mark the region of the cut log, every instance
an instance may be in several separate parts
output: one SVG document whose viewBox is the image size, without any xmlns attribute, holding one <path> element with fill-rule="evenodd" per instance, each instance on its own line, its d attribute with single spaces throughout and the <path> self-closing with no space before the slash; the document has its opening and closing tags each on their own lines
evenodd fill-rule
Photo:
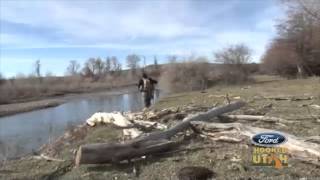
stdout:
<svg viewBox="0 0 320 180">
<path fill-rule="evenodd" d="M 220 130 L 219 131 L 220 133 L 224 131 L 223 135 L 226 135 L 230 130 L 229 137 L 239 138 L 237 137 L 242 136 L 240 135 L 250 138 L 259 133 L 266 132 L 274 132 L 274 130 L 255 127 L 253 127 L 238 123 L 216 123 L 196 122 L 192 122 L 192 124 L 196 128 L 198 128 L 204 131 L 210 131 L 208 132 Z M 280 146 L 287 148 L 290 154 L 294 157 L 307 159 L 311 159 L 315 157 L 317 157 L 316 159 L 320 157 L 320 145 L 316 143 L 309 142 L 307 141 L 311 139 L 309 138 L 303 138 L 297 137 L 288 133 L 280 132 L 282 134 L 286 137 L 288 141 L 282 145 Z M 236 131 L 237 133 L 234 132 Z M 238 136 L 236 137 L 233 136 Z"/>
<path fill-rule="evenodd" d="M 195 121 L 207 121 L 214 117 L 240 108 L 246 104 L 240 101 L 220 107 L 216 107 L 206 112 L 200 113 L 190 116 L 186 117 L 183 121 L 170 128 L 165 131 L 151 133 L 134 139 L 127 142 L 123 144 L 115 143 L 104 143 L 96 144 L 82 145 L 79 149 L 77 153 L 75 162 L 77 166 L 81 164 L 93 164 L 108 163 L 112 163 L 139 157 L 146 155 L 150 155 L 156 153 L 164 152 L 173 147 L 177 143 L 167 140 L 179 132 L 185 130 L 190 126 L 190 122 Z"/>
<path fill-rule="evenodd" d="M 77 167 L 81 164 L 90 164 L 113 163 L 117 163 L 124 160 L 128 160 L 129 161 L 134 158 L 140 157 L 146 155 L 155 154 L 161 152 L 166 151 L 174 147 L 176 143 L 172 141 L 161 139 L 163 140 L 145 141 L 139 145 L 131 143 L 121 144 L 115 143 L 92 144 L 81 146 L 77 153 L 75 163 Z"/>
</svg>

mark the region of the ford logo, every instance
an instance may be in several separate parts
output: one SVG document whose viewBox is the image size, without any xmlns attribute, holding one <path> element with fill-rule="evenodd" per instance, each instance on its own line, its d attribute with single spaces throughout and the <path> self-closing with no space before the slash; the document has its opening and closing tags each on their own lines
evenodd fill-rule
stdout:
<svg viewBox="0 0 320 180">
<path fill-rule="evenodd" d="M 256 135 L 252 137 L 252 141 L 255 145 L 262 146 L 274 146 L 282 144 L 286 142 L 287 141 L 286 137 L 278 133 L 272 132 L 268 133 L 262 133 L 256 134 Z"/>
</svg>

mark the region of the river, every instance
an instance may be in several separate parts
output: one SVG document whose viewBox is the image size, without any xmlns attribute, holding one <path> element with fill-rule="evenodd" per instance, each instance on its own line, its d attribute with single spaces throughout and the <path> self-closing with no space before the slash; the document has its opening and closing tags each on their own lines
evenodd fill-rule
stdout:
<svg viewBox="0 0 320 180">
<path fill-rule="evenodd" d="M 44 109 L 3 117 L 0 118 L 0 160 L 9 159 L 22 156 L 26 154 L 30 153 L 39 149 L 41 145 L 52 142 L 58 137 L 62 135 L 65 131 L 77 125 L 84 123 L 93 113 L 98 112 L 127 111 L 140 111 L 143 107 L 143 102 L 140 93 L 134 93 L 105 96 L 98 96 L 72 100 L 66 103 L 56 107 Z M 155 99 L 159 98 L 159 94 Z"/>
</svg>

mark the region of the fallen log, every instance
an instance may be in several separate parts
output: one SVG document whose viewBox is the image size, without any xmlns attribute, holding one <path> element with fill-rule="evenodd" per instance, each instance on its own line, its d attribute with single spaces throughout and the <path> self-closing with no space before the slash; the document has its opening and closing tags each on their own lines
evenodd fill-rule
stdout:
<svg viewBox="0 0 320 180">
<path fill-rule="evenodd" d="M 295 123 L 295 121 L 290 121 L 280 118 L 276 117 L 264 116 L 248 115 L 223 115 L 218 117 L 223 118 L 234 121 L 240 120 L 255 121 L 262 121 L 272 123 Z"/>
<path fill-rule="evenodd" d="M 188 116 L 174 126 L 162 132 L 156 132 L 143 136 L 136 138 L 132 140 L 133 142 L 138 143 L 142 141 L 160 139 L 168 139 L 170 138 L 179 132 L 180 132 L 186 129 L 190 126 L 190 122 L 195 121 L 208 121 L 214 117 L 218 116 L 222 114 L 236 110 L 244 106 L 246 104 L 242 101 L 236 101 L 238 102 L 231 103 L 227 105 L 213 108 L 206 112 L 203 112 Z"/>
<path fill-rule="evenodd" d="M 250 138 L 259 133 L 266 132 L 273 132 L 274 130 L 255 127 L 249 126 L 239 123 L 216 123 L 196 122 L 191 123 L 195 128 L 210 132 L 215 131 L 223 132 L 223 136 L 229 133 L 229 138 L 239 138 L 239 136 L 244 136 Z M 316 143 L 308 142 L 311 138 L 302 138 L 283 132 L 279 132 L 286 137 L 288 141 L 280 146 L 287 148 L 289 153 L 294 157 L 299 158 L 311 160 L 316 159 L 320 157 L 320 145 Z"/>
<path fill-rule="evenodd" d="M 81 146 L 77 152 L 75 163 L 77 167 L 81 164 L 92 164 L 113 163 L 117 163 L 121 161 L 126 160 L 130 161 L 134 158 L 156 153 L 166 151 L 174 147 L 176 143 L 172 141 L 161 139 L 162 140 L 146 141 L 138 145 L 131 143 L 122 144 L 118 143 L 112 143 L 92 144 Z"/>
<path fill-rule="evenodd" d="M 200 113 L 186 117 L 184 120 L 172 127 L 164 131 L 160 132 L 155 132 L 138 137 L 132 140 L 126 142 L 122 144 L 118 143 L 106 143 L 94 144 L 82 145 L 77 152 L 75 163 L 77 167 L 81 164 L 90 164 L 113 163 L 140 157 L 146 155 L 151 155 L 157 153 L 164 152 L 173 147 L 176 143 L 168 140 L 173 136 L 182 131 L 186 129 L 190 126 L 190 122 L 195 121 L 207 121 L 214 117 L 240 108 L 246 104 L 242 101 L 238 101 L 221 107 L 216 107 L 206 112 Z"/>
<path fill-rule="evenodd" d="M 146 128 L 152 128 L 161 130 L 165 130 L 167 127 L 167 126 L 161 123 L 157 122 L 148 121 L 140 120 L 132 120 L 132 121 L 135 127 L 136 125 L 140 126 L 144 126 Z"/>
<path fill-rule="evenodd" d="M 276 97 L 264 97 L 265 99 L 269 99 L 279 101 L 283 100 L 296 101 L 311 100 L 315 98 L 313 96 L 307 97 L 302 97 L 288 96 L 290 97 L 286 96 L 280 96 Z"/>
</svg>

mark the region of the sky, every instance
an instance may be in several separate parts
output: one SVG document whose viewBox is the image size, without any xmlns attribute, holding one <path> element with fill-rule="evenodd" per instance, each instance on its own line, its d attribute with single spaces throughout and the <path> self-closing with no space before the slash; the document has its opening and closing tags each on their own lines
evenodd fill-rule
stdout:
<svg viewBox="0 0 320 180">
<path fill-rule="evenodd" d="M 35 60 L 41 60 L 42 74 L 51 73 L 58 75 L 64 75 L 70 60 L 76 60 L 82 65 L 89 57 L 99 57 L 103 59 L 109 56 L 117 56 L 125 68 L 125 57 L 129 54 L 135 53 L 146 57 L 147 64 L 152 64 L 154 55 L 162 63 L 166 63 L 168 55 L 175 55 L 182 57 L 193 55 L 198 56 L 207 56 L 212 62 L 214 52 L 236 43 L 244 43 L 252 49 L 252 62 L 259 62 L 268 44 L 276 34 L 275 24 L 283 17 L 283 10 L 278 0 L 178 0 L 174 1 L 156 0 L 112 0 L 106 1 L 98 0 L 0 0 L 0 71 L 3 76 L 10 77 L 20 74 L 30 75 Z"/>
</svg>

